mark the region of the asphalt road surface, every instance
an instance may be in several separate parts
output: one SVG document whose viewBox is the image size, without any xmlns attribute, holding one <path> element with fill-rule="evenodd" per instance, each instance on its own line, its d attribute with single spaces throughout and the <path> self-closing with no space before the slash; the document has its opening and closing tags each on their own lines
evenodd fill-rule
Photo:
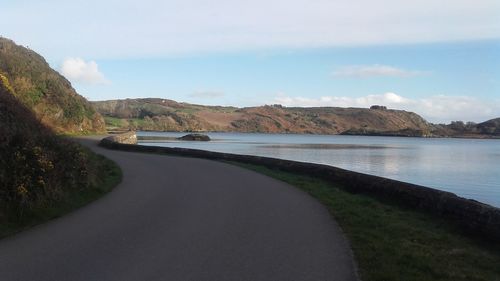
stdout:
<svg viewBox="0 0 500 281">
<path fill-rule="evenodd" d="M 113 280 L 121 281 L 186 280 L 273 280 L 357 280 L 352 255 L 340 229 L 323 206 L 304 192 L 284 183 L 248 170 L 222 163 L 207 160 L 107 150 L 96 146 L 97 140 L 81 140 L 85 145 L 117 162 L 124 171 L 123 182 L 106 196 L 61 218 L 49 222 L 0 241 L 0 280 L 44 281 Z"/>
</svg>

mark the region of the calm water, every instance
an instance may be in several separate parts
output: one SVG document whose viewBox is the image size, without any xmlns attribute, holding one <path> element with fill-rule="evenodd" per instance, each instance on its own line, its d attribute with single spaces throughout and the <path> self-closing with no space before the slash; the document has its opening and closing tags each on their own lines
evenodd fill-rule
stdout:
<svg viewBox="0 0 500 281">
<path fill-rule="evenodd" d="M 385 177 L 431 187 L 452 192 L 458 195 L 500 207 L 500 140 L 446 139 L 351 136 L 272 134 L 230 133 L 208 133 L 214 141 L 208 142 L 193 142 L 170 140 L 166 140 L 158 142 L 140 141 L 140 144 L 173 147 L 193 148 L 221 152 L 263 156 L 308 162 L 326 164 L 346 169 Z M 138 136 L 180 137 L 186 133 L 139 132 Z"/>
</svg>

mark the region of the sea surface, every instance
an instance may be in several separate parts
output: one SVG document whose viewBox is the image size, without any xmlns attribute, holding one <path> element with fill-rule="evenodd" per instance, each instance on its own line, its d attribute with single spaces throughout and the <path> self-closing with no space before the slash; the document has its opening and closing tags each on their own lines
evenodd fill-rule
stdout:
<svg viewBox="0 0 500 281">
<path fill-rule="evenodd" d="M 355 136 L 321 135 L 277 134 L 238 133 L 208 133 L 212 141 L 206 142 L 179 141 L 174 139 L 187 133 L 161 132 L 138 132 L 138 136 L 168 137 L 173 139 L 151 140 L 140 140 L 139 144 L 158 146 L 190 148 L 230 153 L 262 156 L 307 162 L 325 164 L 359 172 L 390 178 L 452 192 L 460 196 L 500 207 L 500 140 L 475 139 L 421 138 Z"/>
</svg>

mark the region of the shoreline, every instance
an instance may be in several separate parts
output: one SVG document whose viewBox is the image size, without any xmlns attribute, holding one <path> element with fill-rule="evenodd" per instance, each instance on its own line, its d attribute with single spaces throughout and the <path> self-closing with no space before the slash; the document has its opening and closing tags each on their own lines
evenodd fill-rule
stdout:
<svg viewBox="0 0 500 281">
<path fill-rule="evenodd" d="M 304 135 L 327 136 L 357 136 L 364 137 L 362 136 L 377 137 L 391 137 L 427 139 L 452 139 L 491 140 L 500 140 L 500 136 L 486 135 L 473 135 L 451 136 L 413 136 L 407 135 L 385 134 L 326 134 L 306 133 L 284 132 L 252 132 L 230 131 L 192 131 L 188 130 L 184 131 L 168 131 L 146 130 L 138 130 L 135 132 L 142 132 L 165 133 L 200 133 L 204 134 L 217 133 L 230 133 L 247 134 L 284 135 Z M 108 130 L 109 134 L 113 134 L 112 135 L 125 133 L 130 131 L 124 130 Z"/>
<path fill-rule="evenodd" d="M 345 186 L 347 192 L 367 194 L 383 200 L 393 200 L 408 208 L 425 211 L 441 217 L 450 219 L 458 223 L 467 232 L 483 235 L 493 240 L 500 241 L 500 208 L 495 207 L 472 199 L 467 199 L 450 192 L 381 177 L 360 173 L 326 165 L 264 157 L 205 151 L 207 150 L 138 145 L 135 132 L 129 132 L 118 137 L 114 136 L 102 139 L 99 145 L 110 149 L 140 152 L 165 154 L 225 161 L 233 161 L 243 163 L 260 165 L 269 168 L 316 177 Z M 135 138 L 135 145 L 128 140 Z M 123 139 L 126 143 L 120 143 Z"/>
<path fill-rule="evenodd" d="M 144 145 L 198 149 L 224 153 L 236 153 L 246 155 L 280 158 L 281 159 L 328 165 L 362 173 L 383 177 L 451 192 L 468 199 L 472 199 L 500 208 L 500 195 L 497 185 L 499 178 L 495 169 L 500 160 L 497 140 L 447 139 L 437 139 L 340 136 L 323 135 L 220 133 L 207 134 L 213 139 L 207 143 L 186 142 L 175 139 L 183 134 L 178 132 L 137 132 L 139 145 Z"/>
<path fill-rule="evenodd" d="M 333 220 L 338 222 L 350 245 L 362 280 L 399 280 L 403 276 L 411 276 L 416 280 L 432 280 L 439 274 L 441 280 L 468 280 L 473 276 L 478 280 L 489 280 L 500 273 L 496 266 L 500 257 L 500 249 L 496 246 L 500 240 L 500 210 L 473 200 L 467 200 L 450 193 L 367 175 L 361 175 L 361 178 L 352 177 L 342 180 L 342 176 L 360 174 L 332 167 L 322 170 L 325 165 L 319 165 L 261 157 L 219 153 L 193 149 L 178 149 L 115 143 L 108 139 L 103 139 L 99 145 L 107 148 L 143 154 L 156 154 L 175 157 L 200 158 L 221 162 L 242 167 L 271 177 L 302 190 L 323 204 L 329 211 Z M 416 204 L 407 204 L 408 200 L 420 202 Z M 349 184 L 361 180 L 355 187 Z M 436 202 L 432 200 L 433 195 L 438 195 Z M 307 170 L 309 166 L 320 170 Z M 399 183 L 402 189 L 392 186 Z M 411 190 L 405 193 L 406 186 Z M 363 183 L 363 177 L 369 179 Z M 135 136 L 132 131 L 128 136 Z M 482 261 L 480 267 L 477 261 Z M 375 186 L 368 185 L 375 182 Z"/>
</svg>

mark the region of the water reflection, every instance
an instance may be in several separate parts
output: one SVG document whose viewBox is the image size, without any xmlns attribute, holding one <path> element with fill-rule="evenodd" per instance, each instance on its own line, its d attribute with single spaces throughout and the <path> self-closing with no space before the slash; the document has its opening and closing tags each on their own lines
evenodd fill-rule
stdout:
<svg viewBox="0 0 500 281">
<path fill-rule="evenodd" d="M 151 136 L 165 138 L 152 141 L 143 140 L 139 143 L 161 146 L 191 148 L 232 153 L 272 157 L 307 162 L 325 164 L 356 171 L 400 180 L 453 192 L 466 197 L 471 198 L 500 207 L 500 140 L 437 139 L 352 136 L 298 135 L 265 134 L 217 133 L 208 134 L 214 141 L 206 142 L 188 142 L 174 140 L 184 133 L 139 132 L 139 136 Z"/>
</svg>

